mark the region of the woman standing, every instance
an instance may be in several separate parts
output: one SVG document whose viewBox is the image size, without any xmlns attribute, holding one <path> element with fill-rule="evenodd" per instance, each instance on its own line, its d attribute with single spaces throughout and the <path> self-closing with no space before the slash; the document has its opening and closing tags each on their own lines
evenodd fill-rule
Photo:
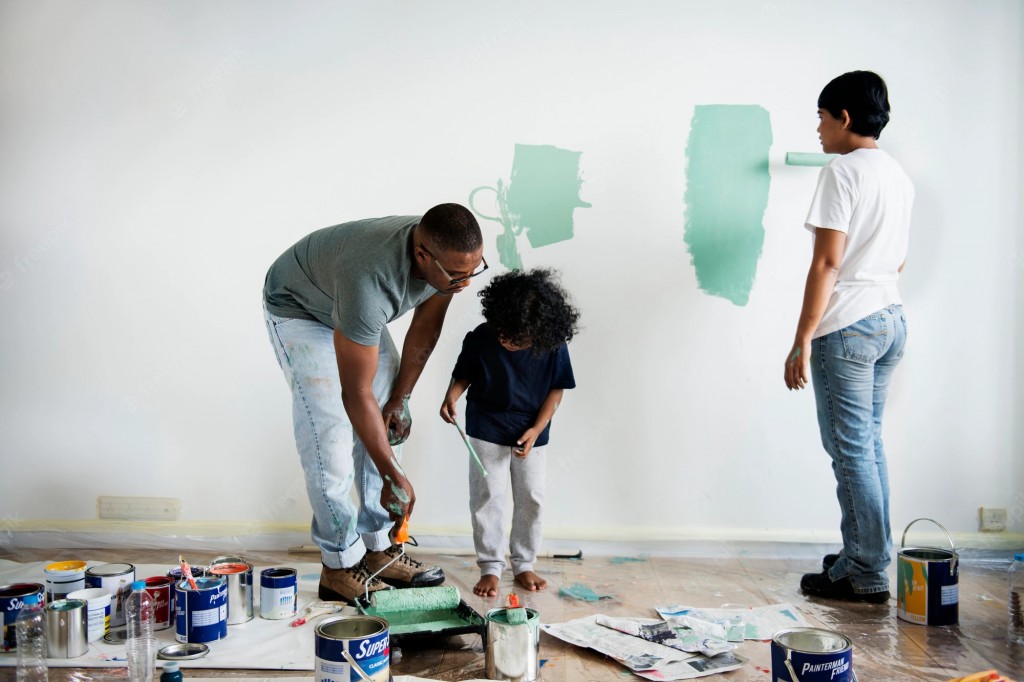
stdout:
<svg viewBox="0 0 1024 682">
<path fill-rule="evenodd" d="M 866 70 L 840 75 L 825 86 L 818 99 L 819 135 L 824 153 L 840 154 L 822 170 L 805 226 L 814 233 L 814 249 L 794 344 L 785 361 L 785 383 L 790 390 L 804 388 L 812 376 L 822 443 L 831 458 L 841 510 L 842 551 L 823 558 L 823 572 L 803 575 L 800 588 L 807 596 L 884 604 L 890 599 L 887 569 L 892 546 L 889 518 L 889 491 L 886 459 L 881 436 L 885 399 L 893 371 L 905 352 L 906 323 L 897 284 L 906 260 L 914 188 L 900 164 L 875 144 L 890 117 L 887 89 L 882 77 Z"/>
</svg>

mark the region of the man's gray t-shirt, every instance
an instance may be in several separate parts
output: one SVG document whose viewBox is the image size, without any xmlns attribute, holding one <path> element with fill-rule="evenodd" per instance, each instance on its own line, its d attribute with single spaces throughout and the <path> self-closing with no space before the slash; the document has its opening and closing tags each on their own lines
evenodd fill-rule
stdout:
<svg viewBox="0 0 1024 682">
<path fill-rule="evenodd" d="M 378 346 L 381 333 L 387 324 L 438 292 L 425 282 L 412 277 L 412 231 L 419 221 L 419 216 L 393 216 L 345 223 L 313 232 L 285 251 L 271 266 L 265 278 L 264 299 L 269 312 L 282 317 L 315 320 L 338 330 L 348 339 L 365 346 Z"/>
</svg>

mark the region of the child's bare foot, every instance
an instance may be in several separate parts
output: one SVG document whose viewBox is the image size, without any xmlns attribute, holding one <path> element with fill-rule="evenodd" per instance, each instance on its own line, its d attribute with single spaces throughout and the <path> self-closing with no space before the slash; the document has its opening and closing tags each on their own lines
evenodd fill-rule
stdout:
<svg viewBox="0 0 1024 682">
<path fill-rule="evenodd" d="M 522 587 L 531 591 L 539 591 L 545 589 L 548 582 L 533 571 L 524 571 L 514 576 L 515 582 Z"/>
<path fill-rule="evenodd" d="M 494 597 L 498 595 L 499 576 L 488 574 L 481 577 L 479 581 L 474 585 L 473 591 L 475 595 L 483 597 Z"/>
</svg>

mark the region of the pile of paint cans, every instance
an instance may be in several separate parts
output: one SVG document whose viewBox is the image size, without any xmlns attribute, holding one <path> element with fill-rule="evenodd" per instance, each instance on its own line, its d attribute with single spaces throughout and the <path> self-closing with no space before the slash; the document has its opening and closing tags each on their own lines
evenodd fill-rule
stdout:
<svg viewBox="0 0 1024 682">
<path fill-rule="evenodd" d="M 136 567 L 128 562 L 89 566 L 83 561 L 62 561 L 48 564 L 44 569 L 44 583 L 18 583 L 0 586 L 0 611 L 3 615 L 0 650 L 10 652 L 16 649 L 15 621 L 26 597 L 35 594 L 45 597 L 49 658 L 73 658 L 86 654 L 89 643 L 102 639 L 111 644 L 126 640 L 126 606 L 132 583 L 136 580 Z M 143 578 L 154 605 L 154 631 L 175 628 L 175 640 L 190 644 L 204 644 L 226 638 L 229 626 L 246 622 L 254 617 L 253 565 L 240 557 L 222 556 L 213 560 L 208 568 L 192 567 L 195 586 L 181 576 L 181 569 L 177 566 L 163 575 Z M 260 616 L 266 619 L 285 619 L 293 617 L 297 610 L 297 571 L 293 568 L 275 567 L 263 570 L 260 575 Z"/>
</svg>

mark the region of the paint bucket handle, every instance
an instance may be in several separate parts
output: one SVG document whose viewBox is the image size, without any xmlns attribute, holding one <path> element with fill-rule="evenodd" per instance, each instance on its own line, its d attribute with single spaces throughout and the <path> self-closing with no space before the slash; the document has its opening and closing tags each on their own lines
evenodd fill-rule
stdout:
<svg viewBox="0 0 1024 682">
<path fill-rule="evenodd" d="M 920 521 L 928 521 L 934 524 L 940 528 L 946 536 L 950 544 L 952 557 L 951 573 L 955 572 L 957 561 L 957 554 L 955 545 L 952 538 L 947 530 L 938 522 L 930 518 L 923 517 L 911 521 L 904 530 L 901 541 L 901 549 L 906 548 L 906 536 L 911 526 Z"/>
<path fill-rule="evenodd" d="M 792 665 L 791 661 L 789 657 L 789 653 L 787 651 L 787 657 L 784 662 L 785 666 L 787 669 L 792 679 L 792 682 L 800 682 L 800 681 Z"/>
</svg>

